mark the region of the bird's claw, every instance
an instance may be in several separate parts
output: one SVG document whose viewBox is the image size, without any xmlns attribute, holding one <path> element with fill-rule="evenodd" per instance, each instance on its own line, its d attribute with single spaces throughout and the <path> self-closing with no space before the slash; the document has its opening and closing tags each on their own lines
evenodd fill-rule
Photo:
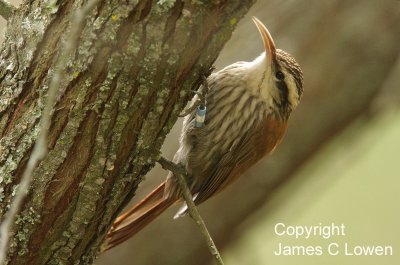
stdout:
<svg viewBox="0 0 400 265">
<path fill-rule="evenodd" d="M 193 93 L 198 96 L 198 98 L 192 105 L 185 109 L 182 113 L 177 116 L 180 117 L 184 117 L 190 114 L 195 110 L 201 105 L 207 106 L 206 105 L 206 95 L 208 94 L 209 90 L 207 76 L 203 74 L 202 76 L 201 74 L 202 82 L 202 87 L 198 90 L 192 90 Z M 209 69 L 210 73 L 209 71 L 210 74 L 214 69 L 214 67 L 213 67 Z"/>
</svg>

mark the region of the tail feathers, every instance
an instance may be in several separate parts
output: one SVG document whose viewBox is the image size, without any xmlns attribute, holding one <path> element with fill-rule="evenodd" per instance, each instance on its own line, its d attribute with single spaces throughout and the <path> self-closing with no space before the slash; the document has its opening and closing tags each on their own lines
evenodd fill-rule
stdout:
<svg viewBox="0 0 400 265">
<path fill-rule="evenodd" d="M 140 202 L 116 219 L 108 233 L 105 243 L 103 244 L 102 251 L 103 252 L 116 246 L 127 240 L 141 230 L 174 203 L 174 200 L 164 198 L 164 193 L 165 181 Z"/>
</svg>

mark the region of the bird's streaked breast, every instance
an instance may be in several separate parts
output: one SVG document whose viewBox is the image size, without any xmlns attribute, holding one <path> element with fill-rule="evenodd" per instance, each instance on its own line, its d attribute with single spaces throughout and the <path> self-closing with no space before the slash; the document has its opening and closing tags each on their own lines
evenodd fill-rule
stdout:
<svg viewBox="0 0 400 265">
<path fill-rule="evenodd" d="M 193 127 L 192 117 L 188 117 L 184 123 L 185 131 L 190 133 L 183 134 L 181 151 L 189 155 L 184 163 L 192 174 L 201 175 L 195 178 L 205 178 L 215 163 L 217 163 L 221 156 L 233 149 L 238 145 L 245 134 L 263 121 L 268 114 L 269 110 L 264 101 L 263 101 L 246 88 L 246 76 L 239 74 L 244 72 L 239 68 L 245 63 L 239 63 L 214 74 L 209 77 L 208 82 L 210 90 L 207 96 L 207 113 L 204 127 L 199 129 Z"/>
</svg>

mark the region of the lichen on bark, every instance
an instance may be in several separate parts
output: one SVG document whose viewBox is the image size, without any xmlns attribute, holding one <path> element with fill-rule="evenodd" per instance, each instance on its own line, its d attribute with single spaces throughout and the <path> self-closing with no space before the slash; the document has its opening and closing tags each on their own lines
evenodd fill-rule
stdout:
<svg viewBox="0 0 400 265">
<path fill-rule="evenodd" d="M 91 264 L 99 246 L 113 219 L 132 197 L 138 185 L 145 175 L 153 166 L 165 137 L 175 122 L 179 113 L 191 97 L 191 90 L 196 89 L 201 81 L 201 75 L 207 73 L 234 28 L 233 17 L 236 21 L 243 16 L 254 1 L 175 1 L 102 1 L 87 18 L 76 52 L 68 59 L 52 119 L 48 140 L 49 153 L 34 171 L 32 187 L 15 225 L 8 257 L 9 264 Z M 0 209 L 3 216 L 12 199 L 38 133 L 38 123 L 42 113 L 48 87 L 62 43 L 66 42 L 74 12 L 84 1 L 32 1 L 22 4 L 9 21 L 5 41 L 0 52 L 0 191 Z"/>
</svg>

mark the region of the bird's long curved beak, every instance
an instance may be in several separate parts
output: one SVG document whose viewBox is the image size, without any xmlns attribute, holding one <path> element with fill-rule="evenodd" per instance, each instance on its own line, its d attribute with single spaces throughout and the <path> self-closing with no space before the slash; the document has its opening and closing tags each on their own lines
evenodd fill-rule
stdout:
<svg viewBox="0 0 400 265">
<path fill-rule="evenodd" d="M 252 18 L 258 29 L 261 35 L 264 45 L 265 51 L 267 56 L 267 60 L 271 65 L 276 59 L 276 47 L 271 35 L 266 27 L 258 18 L 254 17 L 252 17 Z"/>
</svg>

